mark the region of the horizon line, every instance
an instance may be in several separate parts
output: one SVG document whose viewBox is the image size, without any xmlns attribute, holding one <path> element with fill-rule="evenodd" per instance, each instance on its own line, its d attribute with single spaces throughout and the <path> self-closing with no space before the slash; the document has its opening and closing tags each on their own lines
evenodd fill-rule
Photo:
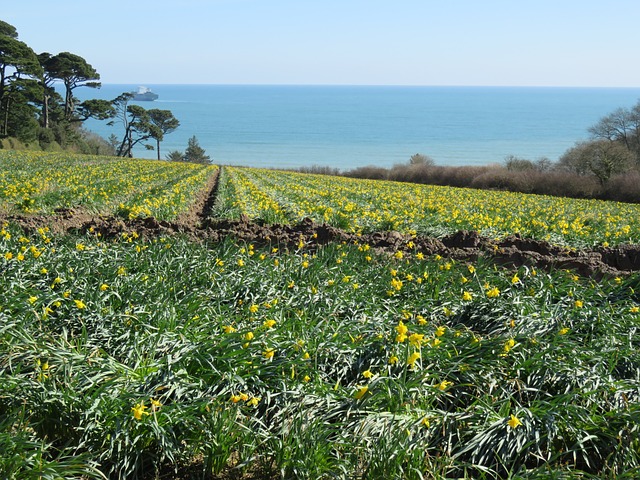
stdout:
<svg viewBox="0 0 640 480">
<path fill-rule="evenodd" d="M 430 88 L 570 88 L 575 89 L 579 88 L 590 89 L 640 89 L 640 85 L 636 86 L 613 86 L 591 85 L 506 85 L 460 84 L 370 84 L 348 83 L 216 83 L 188 82 L 190 83 L 152 82 L 100 82 L 104 85 L 165 85 L 188 86 L 261 86 L 312 87 L 410 87 L 421 88 L 425 87 Z"/>
</svg>

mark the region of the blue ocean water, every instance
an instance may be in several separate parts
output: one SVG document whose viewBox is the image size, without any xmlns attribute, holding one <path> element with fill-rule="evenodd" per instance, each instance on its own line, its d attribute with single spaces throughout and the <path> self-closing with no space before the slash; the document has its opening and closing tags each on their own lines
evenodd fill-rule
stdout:
<svg viewBox="0 0 640 480">
<path fill-rule="evenodd" d="M 146 85 L 160 96 L 155 102 L 139 102 L 144 108 L 170 109 L 181 125 L 161 143 L 161 157 L 171 150 L 184 151 L 189 137 L 195 135 L 201 145 L 216 163 L 262 167 L 291 168 L 313 165 L 328 166 L 345 170 L 366 165 L 391 166 L 396 163 L 405 163 L 415 152 L 429 155 L 440 165 L 478 165 L 502 162 L 508 154 L 534 160 L 543 157 L 555 160 L 578 141 L 588 138 L 587 129 L 605 115 L 620 107 L 630 108 L 640 100 L 640 88 L 476 87 L 338 86 L 176 85 Z M 137 90 L 137 85 L 111 85 L 98 89 L 78 88 L 77 97 L 112 99 L 124 92 Z M 113 133 L 120 138 L 124 132 L 121 124 L 109 128 L 106 123 L 91 120 L 86 128 L 106 137 Z M 140 147 L 135 151 L 136 157 L 155 158 L 157 153 Z"/>
</svg>

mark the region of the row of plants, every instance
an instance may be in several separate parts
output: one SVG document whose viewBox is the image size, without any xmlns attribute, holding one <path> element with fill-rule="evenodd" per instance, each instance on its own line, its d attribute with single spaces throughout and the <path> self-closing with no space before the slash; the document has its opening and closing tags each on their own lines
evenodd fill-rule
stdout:
<svg viewBox="0 0 640 480">
<path fill-rule="evenodd" d="M 132 232 L 110 241 L 93 235 L 52 237 L 45 228 L 31 235 L 7 223 L 0 229 L 0 267 L 3 277 L 0 302 L 0 471 L 2 478 L 134 478 L 188 471 L 203 478 L 233 471 L 248 478 L 636 478 L 640 473 L 640 340 L 640 277 L 609 278 L 597 283 L 568 271 L 506 270 L 485 262 L 463 263 L 414 251 L 374 252 L 367 245 L 333 244 L 312 250 L 301 237 L 298 248 L 289 250 L 277 244 L 261 246 L 229 240 L 216 244 L 195 243 L 176 237 L 145 240 Z"/>
<path fill-rule="evenodd" d="M 217 167 L 184 163 L 134 159 L 124 159 L 105 156 L 88 156 L 66 153 L 51 153 L 28 151 L 1 151 L 0 156 L 0 211 L 27 214 L 47 214 L 59 209 L 78 209 L 98 214 L 116 214 L 128 219 L 151 216 L 166 220 L 174 218 L 189 208 L 196 193 L 203 189 L 209 177 L 215 173 Z"/>
<path fill-rule="evenodd" d="M 517 233 L 525 236 L 573 246 L 602 245 L 615 245 L 621 243 L 637 243 L 640 238 L 640 206 L 633 204 L 573 199 L 498 191 L 481 190 L 358 179 L 251 168 L 223 167 L 226 173 L 226 190 L 237 207 L 222 213 L 231 217 L 241 213 L 271 222 L 294 222 L 306 217 L 353 231 L 392 230 L 438 234 L 465 229 L 475 230 L 494 237 Z"/>
</svg>

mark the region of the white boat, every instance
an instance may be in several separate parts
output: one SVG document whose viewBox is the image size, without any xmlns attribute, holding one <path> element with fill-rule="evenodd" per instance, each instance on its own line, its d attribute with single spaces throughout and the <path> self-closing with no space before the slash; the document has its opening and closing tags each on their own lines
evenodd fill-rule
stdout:
<svg viewBox="0 0 640 480">
<path fill-rule="evenodd" d="M 137 92 L 133 92 L 133 100 L 138 101 L 152 101 L 156 100 L 159 96 L 148 88 L 143 86 L 140 86 Z"/>
</svg>

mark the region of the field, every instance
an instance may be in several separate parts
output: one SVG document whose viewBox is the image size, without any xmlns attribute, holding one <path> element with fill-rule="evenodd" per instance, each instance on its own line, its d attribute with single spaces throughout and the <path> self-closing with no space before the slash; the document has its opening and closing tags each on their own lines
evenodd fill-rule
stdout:
<svg viewBox="0 0 640 480">
<path fill-rule="evenodd" d="M 638 206 L 388 183 L 228 167 L 198 167 L 160 162 L 0 151 L 0 272 L 0 475 L 4 478 L 219 478 L 264 479 L 287 478 L 409 478 L 637 478 L 640 474 L 640 288 Z M 574 268 L 561 268 L 538 252 L 545 249 L 547 256 L 567 256 Z M 585 275 L 582 259 L 600 259 Z M 461 229 L 477 230 L 479 234 L 458 234 Z"/>
</svg>

